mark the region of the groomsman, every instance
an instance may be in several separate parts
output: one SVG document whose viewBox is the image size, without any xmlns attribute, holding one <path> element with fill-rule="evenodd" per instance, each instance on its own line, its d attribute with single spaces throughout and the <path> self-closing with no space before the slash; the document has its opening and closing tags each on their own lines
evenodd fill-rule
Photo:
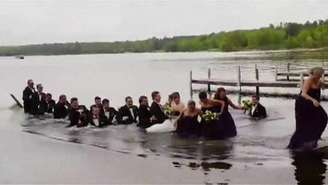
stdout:
<svg viewBox="0 0 328 185">
<path fill-rule="evenodd" d="M 165 114 L 163 110 L 163 108 L 161 104 L 160 105 L 161 99 L 161 97 L 159 92 L 157 91 L 153 91 L 151 95 L 153 100 L 152 105 L 151 103 L 150 111 L 153 117 L 153 121 L 152 122 L 153 124 L 162 123 L 168 118 Z"/>
<path fill-rule="evenodd" d="M 68 127 L 76 126 L 79 127 L 83 127 L 88 126 L 90 118 L 89 112 L 85 106 L 81 105 L 80 106 L 77 98 L 71 98 L 71 103 L 70 101 L 71 107 L 69 115 L 70 125 L 69 123 Z"/>
<path fill-rule="evenodd" d="M 48 93 L 46 95 L 46 106 L 47 104 L 46 112 L 49 113 L 53 113 L 54 109 L 55 104 L 56 106 L 55 100 L 52 99 L 52 94 Z"/>
<path fill-rule="evenodd" d="M 23 100 L 24 108 L 24 112 L 27 113 L 31 114 L 32 112 L 32 99 L 34 92 L 35 94 L 34 83 L 32 79 L 29 79 L 27 82 L 27 87 L 24 89 L 23 94 Z"/>
<path fill-rule="evenodd" d="M 90 108 L 91 111 L 92 107 L 96 106 L 97 107 L 98 107 L 101 112 L 103 109 L 102 101 L 100 97 L 98 96 L 97 96 L 94 98 L 95 104 L 93 104 Z"/>
<path fill-rule="evenodd" d="M 134 105 L 133 106 L 133 102 L 132 97 L 129 96 L 125 98 L 126 105 L 123 106 L 119 109 L 117 117 L 117 120 L 119 124 L 130 124 L 135 123 L 137 122 L 138 112 L 138 107 Z"/>
<path fill-rule="evenodd" d="M 42 84 L 39 84 L 35 87 L 37 87 L 37 92 L 35 92 L 32 96 L 32 114 L 37 115 L 43 115 L 46 111 L 47 110 L 46 95 L 43 91 L 43 87 Z"/>
<path fill-rule="evenodd" d="M 118 112 L 114 109 L 116 108 L 110 107 L 110 101 L 107 99 L 103 99 L 102 102 L 102 106 L 103 110 L 101 111 L 100 111 L 104 116 L 106 120 L 106 124 L 110 125 L 113 124 L 114 118 L 117 116 Z"/>
<path fill-rule="evenodd" d="M 69 109 L 70 105 L 68 101 L 67 100 L 66 95 L 61 95 L 60 94 L 59 99 L 57 103 L 54 107 L 54 118 L 57 119 L 65 119 L 67 116 L 69 112 Z"/>
<path fill-rule="evenodd" d="M 138 114 L 139 120 L 138 127 L 144 128 L 148 128 L 148 127 L 152 126 L 152 124 L 151 119 L 152 121 L 152 115 L 150 111 L 149 103 L 148 102 L 148 98 L 145 96 L 141 96 L 139 99 L 139 110 Z"/>
<path fill-rule="evenodd" d="M 254 95 L 252 97 L 252 104 L 253 104 L 252 108 L 250 112 L 250 116 L 256 119 L 262 119 L 267 117 L 267 115 L 265 107 L 259 103 L 259 97 Z"/>
</svg>

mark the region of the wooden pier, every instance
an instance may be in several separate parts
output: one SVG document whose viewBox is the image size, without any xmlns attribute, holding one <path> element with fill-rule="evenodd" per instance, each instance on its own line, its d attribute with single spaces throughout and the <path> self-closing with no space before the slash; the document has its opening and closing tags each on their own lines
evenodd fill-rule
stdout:
<svg viewBox="0 0 328 185">
<path fill-rule="evenodd" d="M 193 93 L 201 90 L 199 89 L 194 89 L 193 86 L 195 84 L 202 85 L 206 85 L 206 90 L 209 94 L 213 92 L 213 86 L 221 87 L 234 87 L 234 89 L 226 89 L 229 93 L 241 95 L 251 95 L 271 97 L 281 97 L 292 98 L 296 97 L 299 93 L 291 93 L 287 91 L 289 89 L 299 89 L 297 92 L 301 89 L 304 81 L 304 77 L 310 76 L 304 70 L 300 72 L 294 72 L 290 70 L 290 64 L 288 64 L 287 72 L 281 72 L 275 67 L 275 76 L 276 78 L 271 81 L 260 81 L 259 74 L 259 70 L 256 64 L 255 66 L 254 75 L 255 76 L 254 80 L 241 80 L 241 68 L 239 65 L 237 68 L 236 81 L 228 80 L 223 80 L 212 78 L 212 73 L 211 69 L 208 69 L 207 78 L 201 79 L 197 79 L 193 78 L 193 73 L 194 72 L 190 71 L 190 95 L 192 99 Z M 282 88 L 286 89 L 286 92 L 260 92 L 260 88 Z M 328 83 L 325 83 L 322 88 L 325 89 L 328 87 Z M 326 72 L 323 76 L 323 79 L 328 76 Z M 328 97 L 322 96 L 324 100 L 328 100 Z M 243 90 L 243 87 L 247 87 L 247 89 Z M 253 86 L 255 90 L 250 90 Z"/>
</svg>

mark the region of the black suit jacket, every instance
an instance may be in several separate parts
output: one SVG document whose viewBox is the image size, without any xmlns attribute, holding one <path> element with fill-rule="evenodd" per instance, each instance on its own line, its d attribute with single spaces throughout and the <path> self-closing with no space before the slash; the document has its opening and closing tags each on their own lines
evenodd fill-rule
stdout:
<svg viewBox="0 0 328 185">
<path fill-rule="evenodd" d="M 124 106 L 122 106 L 119 110 L 117 116 L 117 120 L 119 124 L 130 124 L 135 123 L 137 122 L 138 112 L 138 107 L 133 105 L 132 107 L 131 107 L 133 111 L 134 117 L 132 115 L 128 106 L 126 105 Z M 127 117 L 127 119 L 125 120 L 122 118 Z"/>
<path fill-rule="evenodd" d="M 57 103 L 54 107 L 54 118 L 57 119 L 63 119 L 67 117 L 69 111 L 68 110 L 65 105 L 66 104 L 61 103 Z"/>
<path fill-rule="evenodd" d="M 90 116 L 89 123 L 94 126 L 99 127 L 104 127 L 108 125 L 107 122 L 107 120 L 105 116 L 101 114 L 99 114 L 98 121 L 98 125 L 95 124 L 93 117 L 90 112 Z"/>
<path fill-rule="evenodd" d="M 151 126 L 152 125 L 151 120 L 152 115 L 150 111 L 150 107 L 149 106 L 141 105 L 139 107 L 138 117 L 139 115 L 139 121 L 138 126 L 142 128 L 147 128 Z"/>
<path fill-rule="evenodd" d="M 27 113 L 32 113 L 32 99 L 34 92 L 34 90 L 30 89 L 32 88 L 26 87 L 23 92 L 23 96 L 24 112 Z"/>
<path fill-rule="evenodd" d="M 82 105 L 78 108 L 84 110 L 80 113 L 77 109 L 70 109 L 69 117 L 70 123 L 68 126 L 69 127 L 74 126 L 81 127 L 88 126 L 90 119 L 90 113 L 86 108 L 86 107 Z"/>
<path fill-rule="evenodd" d="M 32 96 L 32 114 L 36 115 L 40 115 L 44 114 L 47 110 L 47 104 L 45 98 L 46 100 L 46 96 L 45 93 L 41 93 L 40 95 L 40 97 L 38 92 L 35 92 Z M 40 98 L 41 95 L 41 100 Z"/>
<path fill-rule="evenodd" d="M 101 112 L 101 115 L 103 115 L 105 119 L 106 124 L 111 125 L 109 124 L 113 124 L 113 119 L 117 116 L 118 112 L 114 109 L 116 108 L 110 107 L 104 107 Z M 108 111 L 109 115 L 106 114 Z"/>
<path fill-rule="evenodd" d="M 261 118 L 266 118 L 267 116 L 266 110 L 264 106 L 262 106 L 259 102 L 253 113 L 252 112 L 251 110 L 250 115 L 250 116 L 254 118 L 263 119 Z"/>
<path fill-rule="evenodd" d="M 54 109 L 54 108 L 56 104 L 54 100 L 51 100 L 47 102 L 47 107 L 46 112 L 49 113 L 53 113 Z"/>
<path fill-rule="evenodd" d="M 167 115 L 165 115 L 165 114 L 160 106 L 160 105 L 155 102 L 154 102 L 151 104 L 150 111 L 153 117 L 154 115 L 155 119 L 152 123 L 154 124 L 158 123 L 162 123 L 167 119 L 168 119 Z"/>
</svg>

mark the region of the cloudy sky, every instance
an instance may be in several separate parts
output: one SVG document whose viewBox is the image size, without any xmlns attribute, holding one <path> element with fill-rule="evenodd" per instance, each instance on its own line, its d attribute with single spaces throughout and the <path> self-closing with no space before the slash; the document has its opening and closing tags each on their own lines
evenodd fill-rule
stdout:
<svg viewBox="0 0 328 185">
<path fill-rule="evenodd" d="M 227 30 L 256 28 L 266 26 L 271 23 L 276 24 L 289 21 L 298 22 L 304 22 L 308 20 L 328 19 L 328 0 L 0 0 L 0 45 L 15 45 L 37 43 L 84 41 L 103 41 L 132 40 L 143 39 L 155 36 L 159 37 L 179 35 L 190 35 L 217 32 Z"/>
</svg>

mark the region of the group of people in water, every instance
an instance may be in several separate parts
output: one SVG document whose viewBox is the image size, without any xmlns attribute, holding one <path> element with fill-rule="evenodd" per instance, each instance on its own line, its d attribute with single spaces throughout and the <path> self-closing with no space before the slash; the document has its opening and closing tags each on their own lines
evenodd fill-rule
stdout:
<svg viewBox="0 0 328 185">
<path fill-rule="evenodd" d="M 57 104 L 50 93 L 44 93 L 42 84 L 37 84 L 35 90 L 33 80 L 27 80 L 27 87 L 23 90 L 24 113 L 38 116 L 47 113 L 53 114 L 53 118 L 58 119 L 68 119 L 69 123 L 68 127 L 85 127 L 91 125 L 97 127 L 105 127 L 111 125 L 122 124 L 126 125 L 136 123 L 138 127 L 145 129 L 150 132 L 162 131 L 166 124 L 182 136 L 201 136 L 211 139 L 223 139 L 236 136 L 237 134 L 235 123 L 229 111 L 229 106 L 236 109 L 245 111 L 245 108 L 234 104 L 227 96 L 224 88 L 218 88 L 213 98 L 208 95 L 205 91 L 199 93 L 199 97 L 201 108 L 198 108 L 195 101 L 191 100 L 186 105 L 181 102 L 180 94 L 177 91 L 169 95 L 167 103 L 163 105 L 161 103 L 161 94 L 157 90 L 151 93 L 152 102 L 149 106 L 148 96 L 139 96 L 139 106 L 134 105 L 133 98 L 129 96 L 125 98 L 125 105 L 121 106 L 118 110 L 110 106 L 109 99 L 98 97 L 94 97 L 94 103 L 89 109 L 84 105 L 80 105 L 78 98 L 74 97 L 68 101 L 66 95 L 60 95 Z M 266 110 L 259 102 L 259 98 L 253 95 L 252 100 L 253 107 L 249 111 L 249 115 L 258 119 L 266 117 Z M 204 118 L 205 113 L 208 114 L 209 112 L 215 116 L 209 120 Z"/>
<path fill-rule="evenodd" d="M 159 131 L 167 126 L 173 128 L 169 131 L 176 131 L 179 135 L 186 136 L 200 136 L 212 139 L 223 139 L 233 137 L 237 135 L 236 126 L 234 120 L 229 111 L 229 107 L 239 110 L 245 110 L 245 107 L 233 103 L 227 96 L 224 88 L 220 87 L 212 98 L 206 91 L 199 92 L 200 108 L 197 107 L 195 101 L 191 100 L 185 106 L 181 101 L 179 92 L 175 92 L 170 95 L 166 104 L 162 106 L 160 92 L 156 91 L 151 93 L 152 102 L 150 106 L 147 96 L 139 96 L 139 106 L 134 105 L 132 97 L 129 96 L 125 98 L 125 105 L 121 107 L 117 110 L 110 106 L 110 100 L 96 96 L 94 99 L 94 103 L 89 109 L 85 106 L 79 104 L 78 98 L 72 97 L 69 103 L 65 95 L 60 95 L 57 104 L 52 98 L 51 93 L 44 93 L 42 84 L 38 84 L 35 91 L 33 80 L 28 80 L 27 86 L 23 92 L 24 108 L 25 113 L 35 115 L 41 115 L 47 113 L 52 113 L 55 119 L 69 119 L 69 126 L 84 127 L 90 125 L 97 127 L 104 127 L 109 125 L 122 124 L 131 124 L 136 123 L 138 127 L 145 129 L 150 132 Z M 325 129 L 327 124 L 327 114 L 320 104 L 322 77 L 324 73 L 323 69 L 319 67 L 311 69 L 309 78 L 305 80 L 300 94 L 296 99 L 295 107 L 296 129 L 287 148 L 294 149 L 305 149 L 317 147 L 317 143 Z M 260 104 L 258 96 L 252 96 L 251 105 L 249 112 L 250 116 L 259 119 L 267 117 L 266 109 Z"/>
</svg>

